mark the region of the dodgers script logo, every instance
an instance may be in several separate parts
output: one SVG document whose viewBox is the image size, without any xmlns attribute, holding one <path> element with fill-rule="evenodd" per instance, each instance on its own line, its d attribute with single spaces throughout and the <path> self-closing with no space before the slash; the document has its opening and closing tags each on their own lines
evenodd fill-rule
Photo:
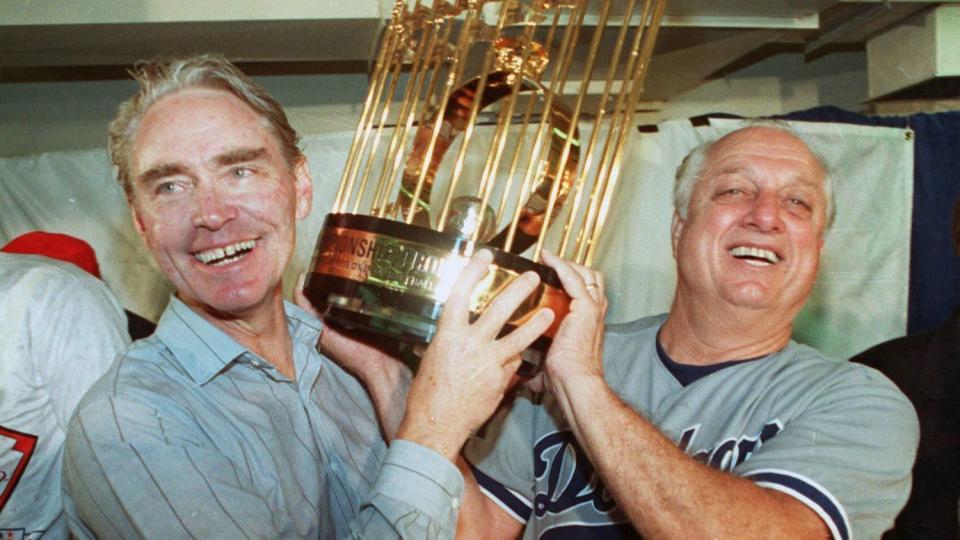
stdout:
<svg viewBox="0 0 960 540">
<path fill-rule="evenodd" d="M 572 527 L 583 533 L 585 527 L 598 537 L 616 537 L 624 534 L 625 528 L 631 532 L 626 519 L 570 430 L 563 430 L 545 435 L 534 445 L 534 470 L 537 488 L 533 503 L 533 511 L 537 518 L 556 516 L 558 522 L 568 522 L 553 530 L 550 536 L 559 537 L 572 533 Z M 729 472 L 745 461 L 765 443 L 782 431 L 783 425 L 778 419 L 765 424 L 759 433 L 724 439 L 709 448 L 691 451 L 701 426 L 697 425 L 683 429 L 678 443 L 679 448 L 695 459 L 714 468 Z M 558 516 L 568 512 L 571 516 Z"/>
<path fill-rule="evenodd" d="M 597 512 L 606 514 L 616 507 L 616 503 L 608 494 L 599 476 L 576 441 L 572 432 L 567 430 L 549 434 L 539 440 L 534 448 L 535 477 L 541 481 L 546 474 L 547 493 L 537 492 L 534 501 L 534 511 L 539 518 L 548 512 L 556 514 L 584 503 L 590 503 Z M 565 475 L 564 470 L 570 471 Z"/>
<path fill-rule="evenodd" d="M 738 438 L 729 438 L 710 448 L 691 453 L 689 449 L 693 442 L 700 427 L 699 425 L 685 429 L 678 444 L 680 449 L 698 461 L 718 470 L 730 472 L 738 465 L 745 461 L 766 442 L 779 433 L 784 428 L 780 420 L 774 420 L 764 425 L 759 434 L 752 436 L 742 436 Z"/>
</svg>

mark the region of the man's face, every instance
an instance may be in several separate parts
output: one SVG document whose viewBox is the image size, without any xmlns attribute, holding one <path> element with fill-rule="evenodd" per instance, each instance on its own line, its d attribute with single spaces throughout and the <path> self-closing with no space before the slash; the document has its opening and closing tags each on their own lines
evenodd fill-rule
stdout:
<svg viewBox="0 0 960 540">
<path fill-rule="evenodd" d="M 693 192 L 686 221 L 674 216 L 673 246 L 678 268 L 678 295 L 711 303 L 720 308 L 733 307 L 763 310 L 791 321 L 805 301 L 813 285 L 818 267 L 826 216 L 826 199 L 823 182 L 824 172 L 803 142 L 784 132 L 768 128 L 749 128 L 728 136 L 716 144 L 707 155 L 703 173 Z"/>
<path fill-rule="evenodd" d="M 188 89 L 168 95 L 149 108 L 133 141 L 131 167 L 133 218 L 137 228 L 184 303 L 219 318 L 249 315 L 279 299 L 281 276 L 295 245 L 295 221 L 306 217 L 311 207 L 312 186 L 305 164 L 302 160 L 292 168 L 285 162 L 276 139 L 256 113 L 233 95 L 220 90 Z"/>
</svg>

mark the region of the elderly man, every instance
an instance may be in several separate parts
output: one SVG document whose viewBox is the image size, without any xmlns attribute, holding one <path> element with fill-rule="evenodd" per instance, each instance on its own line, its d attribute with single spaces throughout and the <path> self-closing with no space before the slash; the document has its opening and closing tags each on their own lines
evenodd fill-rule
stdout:
<svg viewBox="0 0 960 540">
<path fill-rule="evenodd" d="M 161 64 L 143 64 L 137 71 L 141 91 L 122 105 L 110 128 L 110 153 L 128 197 L 135 226 L 176 290 L 152 337 L 135 343 L 89 391 L 71 420 L 64 456 L 65 503 L 72 533 L 81 537 L 312 537 L 452 537 L 464 482 L 453 463 L 467 437 L 491 414 L 519 361 L 517 354 L 550 325 L 552 314 L 545 310 L 510 335 L 495 339 L 505 319 L 539 282 L 532 273 L 514 281 L 481 318 L 470 324 L 466 308 L 471 288 L 482 278 L 491 259 L 489 252 L 479 252 L 463 272 L 459 286 L 412 386 L 404 414 L 384 429 L 398 437 L 389 446 L 383 441 L 372 402 L 357 379 L 317 352 L 318 339 L 326 350 L 359 356 L 377 354 L 324 328 L 316 318 L 281 299 L 281 277 L 294 248 L 295 222 L 310 212 L 312 189 L 306 161 L 297 146 L 297 138 L 278 103 L 221 57 L 203 56 Z M 399 377 L 397 370 L 381 370 L 382 377 Z M 373 401 L 391 398 L 374 394 Z"/>
<path fill-rule="evenodd" d="M 918 439 L 916 414 L 902 394 L 880 373 L 856 364 L 833 360 L 790 340 L 793 321 L 813 288 L 825 232 L 832 217 L 831 187 L 824 165 L 797 136 L 774 126 L 741 129 L 691 153 L 677 175 L 672 242 L 679 277 L 670 313 L 603 329 L 605 303 L 599 274 L 560 329 L 544 363 L 548 392 L 538 399 L 519 398 L 487 427 L 485 439 L 467 445 L 466 453 L 484 495 L 473 492 L 462 516 L 464 530 L 482 530 L 481 536 L 573 538 L 617 538 L 637 535 L 654 538 L 875 538 L 892 524 L 910 489 L 910 470 Z"/>
</svg>

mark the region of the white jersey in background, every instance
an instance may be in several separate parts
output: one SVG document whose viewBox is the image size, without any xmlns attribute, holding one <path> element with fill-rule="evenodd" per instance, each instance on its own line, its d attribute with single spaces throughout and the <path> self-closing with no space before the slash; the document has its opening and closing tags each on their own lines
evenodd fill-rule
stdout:
<svg viewBox="0 0 960 540">
<path fill-rule="evenodd" d="M 0 253 L 0 538 L 6 540 L 36 538 L 67 538 L 61 498 L 61 472 L 62 450 L 67 423 L 79 399 L 110 365 L 116 356 L 129 342 L 123 310 L 104 283 L 71 264 L 40 256 Z"/>
</svg>

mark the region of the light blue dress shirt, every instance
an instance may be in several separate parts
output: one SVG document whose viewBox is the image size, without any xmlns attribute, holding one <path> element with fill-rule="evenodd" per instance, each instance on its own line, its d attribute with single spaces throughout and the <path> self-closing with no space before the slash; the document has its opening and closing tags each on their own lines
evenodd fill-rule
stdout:
<svg viewBox="0 0 960 540">
<path fill-rule="evenodd" d="M 294 382 L 173 297 L 152 336 L 131 346 L 82 400 L 70 422 L 64 457 L 65 504 L 71 532 L 79 537 L 310 538 L 453 538 L 463 481 L 455 466 L 431 450 L 399 439 L 387 446 L 381 435 L 372 403 L 359 381 L 314 350 L 322 323 L 290 303 L 284 305 L 294 346 Z"/>
</svg>

